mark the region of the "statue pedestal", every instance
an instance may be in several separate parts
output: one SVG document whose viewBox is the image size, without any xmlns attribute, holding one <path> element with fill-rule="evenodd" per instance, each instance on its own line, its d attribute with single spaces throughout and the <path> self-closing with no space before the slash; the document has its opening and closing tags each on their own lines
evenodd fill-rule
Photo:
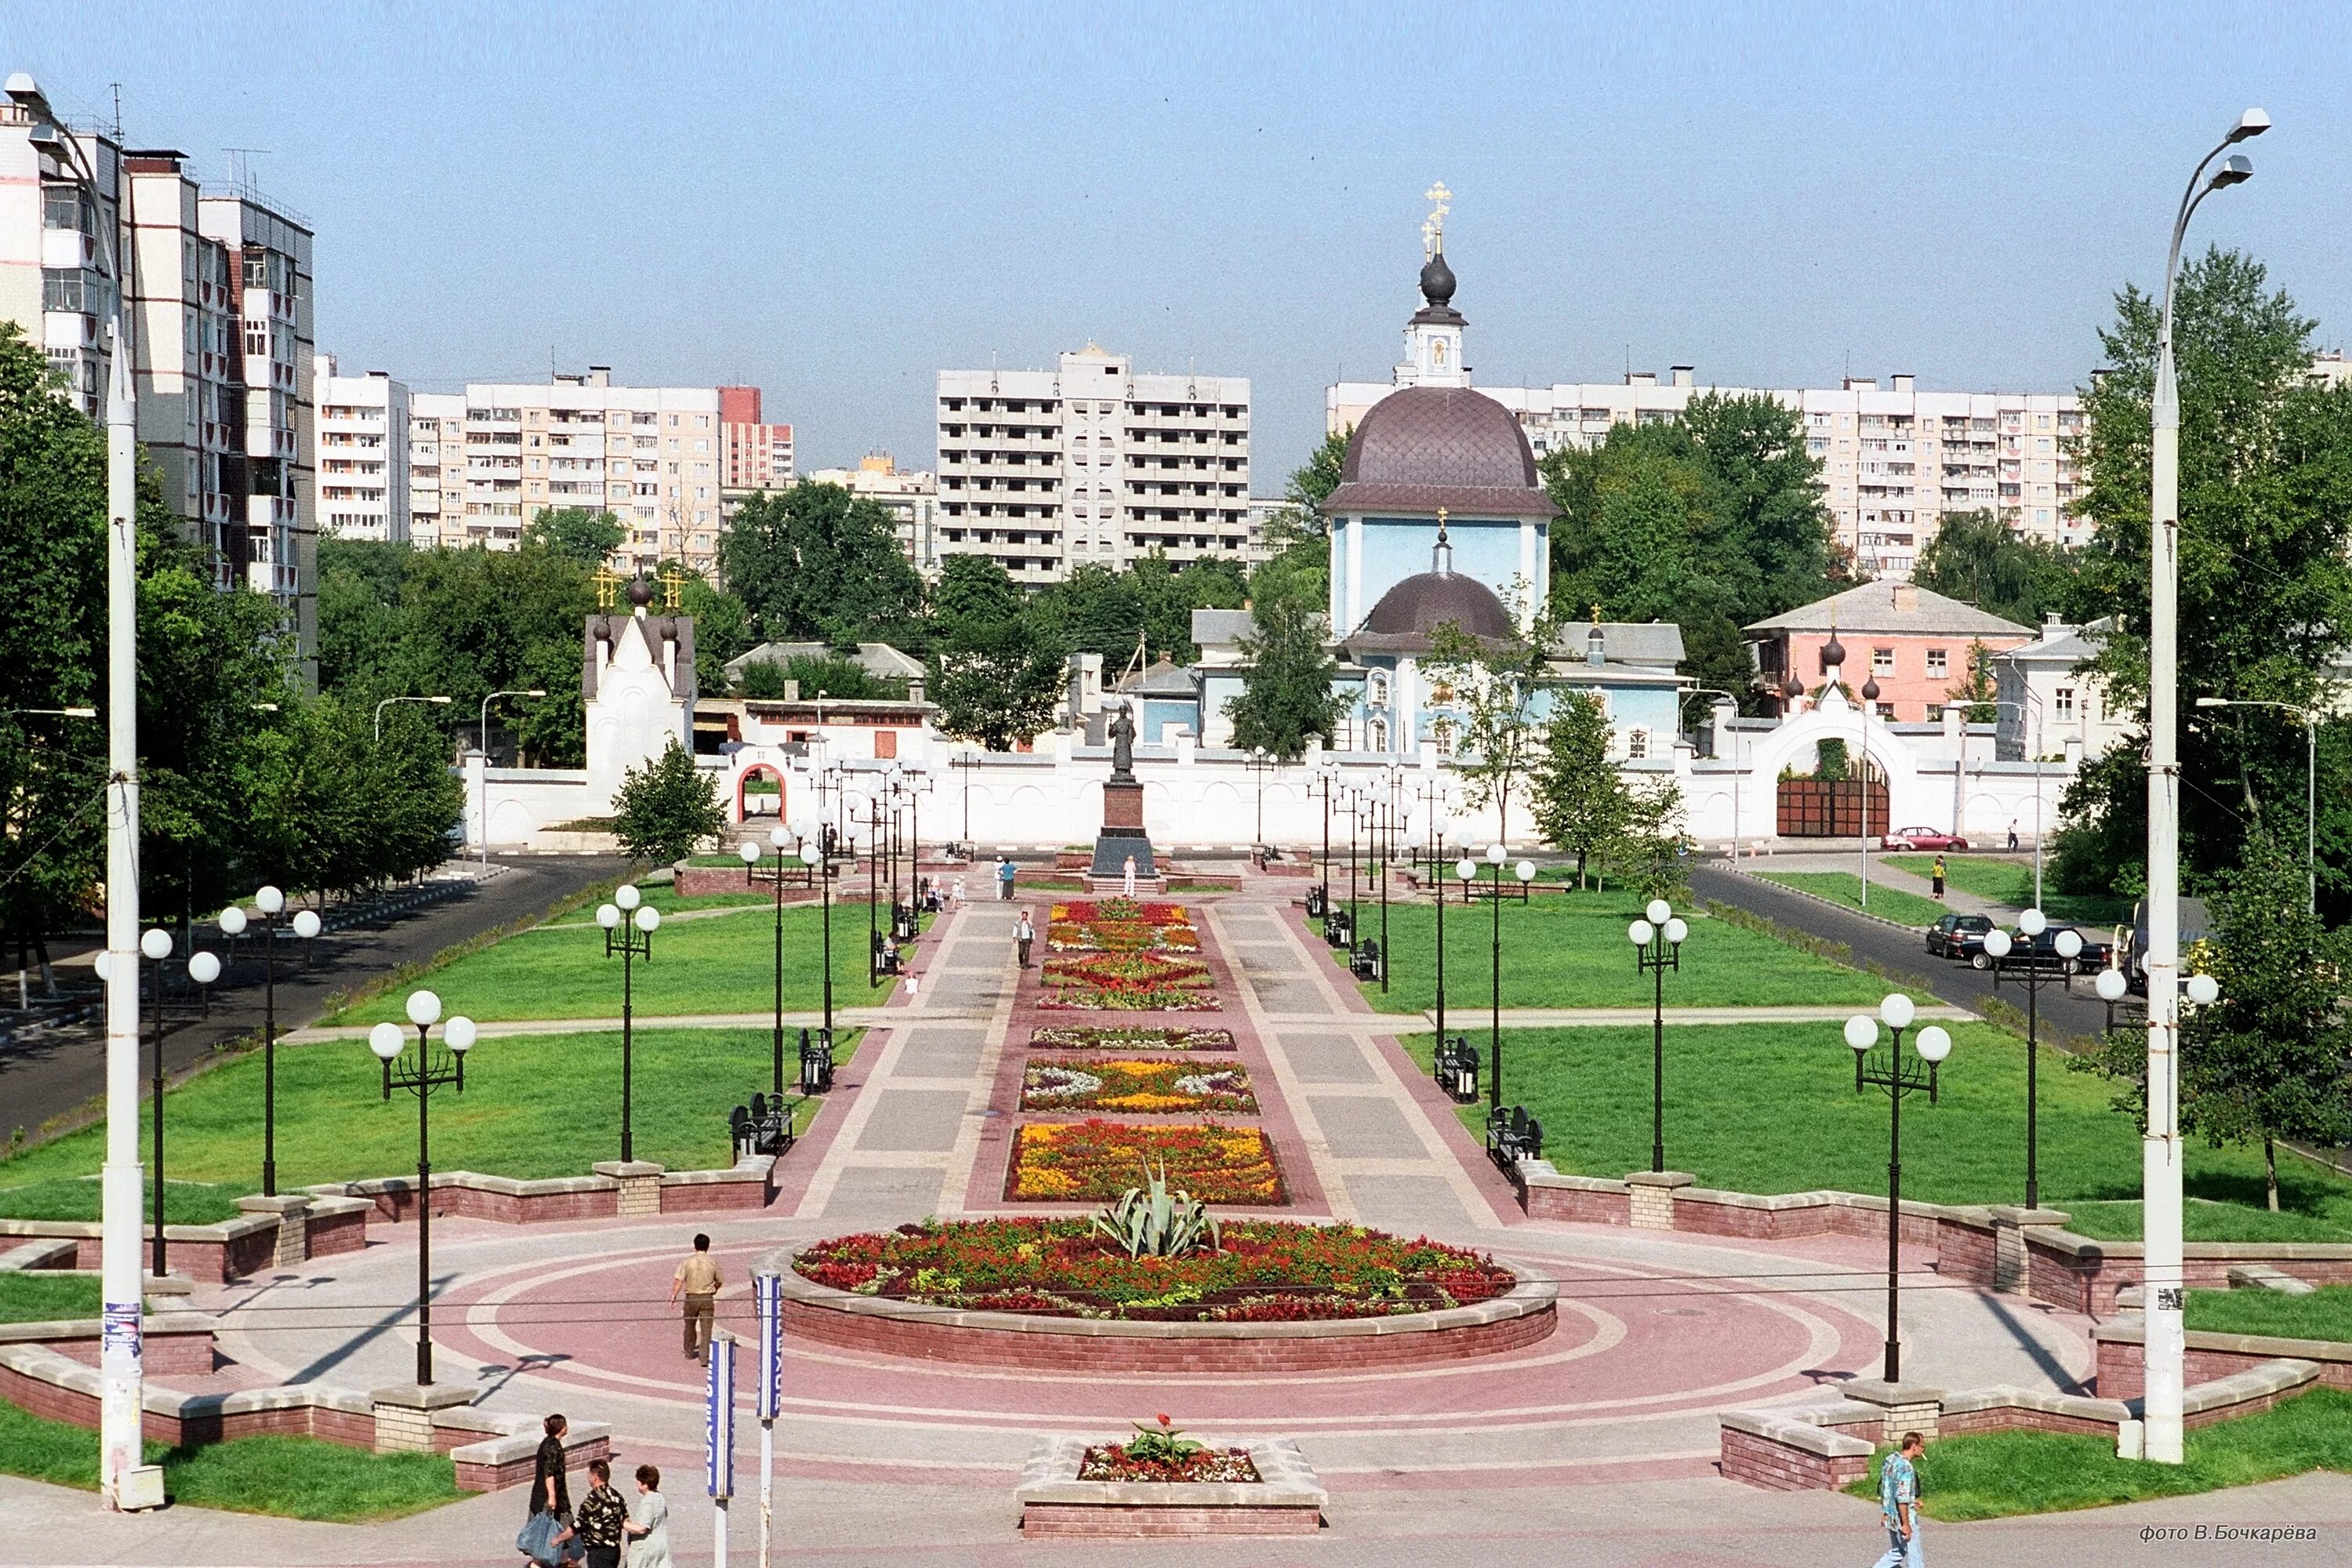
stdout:
<svg viewBox="0 0 2352 1568">
<path fill-rule="evenodd" d="M 1095 883 L 1107 879 L 1116 886 L 1123 878 L 1125 860 L 1132 855 L 1139 885 L 1148 880 L 1157 886 L 1160 875 L 1143 820 L 1143 787 L 1139 780 L 1114 776 L 1105 784 L 1103 817 L 1088 874 Z"/>
</svg>

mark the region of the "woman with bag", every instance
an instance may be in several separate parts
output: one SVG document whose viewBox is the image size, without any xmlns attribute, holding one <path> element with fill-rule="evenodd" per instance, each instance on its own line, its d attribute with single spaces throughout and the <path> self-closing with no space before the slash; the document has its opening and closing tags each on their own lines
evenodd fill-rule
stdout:
<svg viewBox="0 0 2352 1568">
<path fill-rule="evenodd" d="M 562 1414 L 551 1414 L 543 1422 L 545 1436 L 537 1452 L 529 1517 L 516 1542 L 517 1549 L 543 1568 L 580 1561 L 581 1550 L 572 1524 L 562 1437 L 569 1425 Z"/>
<path fill-rule="evenodd" d="M 666 1499 L 659 1493 L 660 1472 L 656 1467 L 649 1464 L 639 1466 L 635 1473 L 639 1494 L 631 1506 L 629 1521 L 624 1528 L 631 1542 L 627 1557 L 628 1568 L 672 1568 L 667 1524 L 668 1511 Z"/>
</svg>

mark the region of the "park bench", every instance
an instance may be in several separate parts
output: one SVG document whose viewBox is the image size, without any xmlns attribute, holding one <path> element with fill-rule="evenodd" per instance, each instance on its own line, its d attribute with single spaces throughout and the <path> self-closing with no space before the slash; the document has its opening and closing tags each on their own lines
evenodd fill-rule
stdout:
<svg viewBox="0 0 2352 1568">
<path fill-rule="evenodd" d="M 1498 1106 L 1489 1112 L 1486 1129 L 1487 1152 L 1497 1167 L 1507 1174 L 1515 1173 L 1519 1161 L 1542 1157 L 1542 1131 L 1540 1121 L 1529 1116 L 1523 1105 L 1504 1109 Z"/>
<path fill-rule="evenodd" d="M 1465 1104 L 1475 1103 L 1477 1099 L 1480 1068 L 1478 1058 L 1465 1036 L 1448 1036 L 1440 1042 L 1433 1061 L 1433 1077 L 1438 1084 L 1455 1102 Z"/>
<path fill-rule="evenodd" d="M 813 1032 L 804 1026 L 800 1030 L 800 1076 L 803 1094 L 814 1095 L 828 1092 L 832 1085 L 834 1064 L 831 1033 L 822 1028 Z"/>
<path fill-rule="evenodd" d="M 779 1155 L 786 1152 L 792 1144 L 791 1114 L 783 1099 L 755 1091 L 748 1107 L 738 1104 L 730 1114 L 730 1131 L 736 1160 L 762 1155 Z"/>
<path fill-rule="evenodd" d="M 1351 970 L 1356 978 L 1369 981 L 1381 979 L 1384 958 L 1378 941 L 1368 939 L 1354 950 L 1350 965 Z"/>
<path fill-rule="evenodd" d="M 1323 934 L 1328 945 L 1336 948 L 1352 946 L 1354 935 L 1354 921 L 1349 910 L 1334 908 L 1323 917 Z"/>
</svg>

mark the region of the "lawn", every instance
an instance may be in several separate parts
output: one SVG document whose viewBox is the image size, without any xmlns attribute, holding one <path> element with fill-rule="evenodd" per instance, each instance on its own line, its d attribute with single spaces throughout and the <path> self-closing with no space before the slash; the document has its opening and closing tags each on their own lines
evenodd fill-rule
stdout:
<svg viewBox="0 0 2352 1568">
<path fill-rule="evenodd" d="M 2326 1286 L 2308 1294 L 2295 1295 L 2265 1289 L 2199 1289 L 2189 1292 L 2186 1326 L 2194 1330 L 2299 1339 L 2352 1342 L 2352 1285 Z"/>
<path fill-rule="evenodd" d="M 445 1015 L 465 1014 L 479 1021 L 618 1017 L 622 1007 L 622 959 L 608 959 L 591 909 L 521 932 L 445 964 L 325 1021 L 332 1025 L 403 1019 L 405 995 L 415 988 L 431 988 L 441 996 Z M 653 936 L 653 957 L 633 963 L 634 1009 L 641 1016 L 751 1013 L 772 1007 L 774 992 L 774 923 L 769 909 L 753 904 L 729 911 L 669 920 L 677 901 L 666 890 L 648 890 L 648 902 L 666 910 L 666 924 Z M 893 981 L 869 990 L 866 978 L 868 911 L 864 904 L 833 907 L 833 961 L 835 1006 L 877 1005 L 888 996 Z M 821 1005 L 821 911 L 814 906 L 787 906 L 784 911 L 784 1006 L 805 1011 Z M 697 900 L 694 910 L 712 908 L 712 901 Z"/>
<path fill-rule="evenodd" d="M 2319 1388 L 2269 1410 L 2189 1430 L 2184 1464 L 2169 1465 L 2116 1458 L 2112 1439 L 2102 1436 L 2017 1431 L 1955 1436 L 1930 1443 L 1918 1459 L 1921 1511 L 1932 1520 L 1959 1521 L 2100 1507 L 2164 1497 L 2192 1495 L 2323 1469 L 2352 1472 L 2352 1393 Z M 1877 1497 L 1876 1465 L 1885 1458 L 1882 1449 L 1870 1476 L 1846 1488 L 1849 1494 Z M 2257 1556 L 2250 1545 L 2243 1560 Z"/>
<path fill-rule="evenodd" d="M 163 1466 L 166 1495 L 176 1504 L 326 1522 L 363 1522 L 404 1517 L 475 1494 L 458 1491 L 448 1456 L 404 1453 L 381 1455 L 301 1436 L 257 1436 L 191 1448 L 168 1448 L 157 1441 L 146 1444 L 146 1462 Z M 0 1401 L 0 1471 L 94 1492 L 98 1487 L 98 1445 L 90 1429 L 37 1416 Z"/>
<path fill-rule="evenodd" d="M 524 1179 L 586 1174 L 595 1162 L 618 1158 L 620 1036 L 614 1032 L 487 1037 L 469 1054 L 466 1091 L 440 1089 L 432 1104 L 432 1154 L 437 1171 L 469 1170 Z M 397 1175 L 415 1169 L 417 1125 L 415 1100 L 404 1089 L 383 1100 L 380 1068 L 362 1041 L 345 1039 L 278 1048 L 278 1159 L 281 1191 L 318 1183 Z M 762 1029 L 637 1030 L 633 1049 L 634 1154 L 677 1169 L 721 1168 L 732 1163 L 727 1112 L 770 1083 L 772 1037 Z M 261 1058 L 256 1052 L 171 1090 L 166 1155 L 173 1173 L 246 1193 L 259 1191 Z M 102 1160 L 104 1129 L 92 1127 L 0 1162 L 0 1213 L 11 1186 L 47 1194 L 68 1185 L 86 1191 L 94 1218 L 97 1184 L 72 1180 L 96 1171 Z M 787 1085 L 797 1071 L 795 1033 L 786 1042 Z M 812 1101 L 795 1116 L 802 1129 L 817 1109 Z M 855 1036 L 836 1050 L 846 1062 Z"/>
<path fill-rule="evenodd" d="M 1840 872 L 1757 872 L 1758 879 L 1822 898 L 1848 909 L 1862 910 L 1861 879 L 1857 874 Z M 1869 894 L 1868 913 L 1917 928 L 1931 925 L 1950 910 L 1948 905 L 1874 882 Z"/>
<path fill-rule="evenodd" d="M 2033 869 L 2030 859 L 2021 861 L 1994 857 L 1948 856 L 1947 875 L 1949 886 L 2022 910 L 2032 905 L 2033 895 Z M 2109 927 L 2130 921 L 2132 900 L 2109 896 L 2081 896 L 2058 893 L 2048 887 L 2046 865 L 2042 909 L 2054 920 L 2097 927 Z"/>
<path fill-rule="evenodd" d="M 42 1180 L 17 1176 L 15 1163 L 0 1163 L 0 1217 L 33 1220 L 97 1222 L 100 1216 L 100 1186 L 96 1180 L 80 1174 Z M 204 1225 L 222 1223 L 240 1217 L 236 1199 L 259 1189 L 251 1184 L 226 1185 L 167 1179 L 165 1199 L 167 1225 Z M 144 1222 L 153 1220 L 152 1174 L 142 1189 L 148 1206 L 142 1212 Z M 167 1147 L 167 1170 L 176 1169 L 173 1150 Z M 142 1134 L 142 1157 L 152 1151 Z"/>
<path fill-rule="evenodd" d="M 97 1318 L 100 1309 L 100 1282 L 95 1275 L 59 1272 L 8 1270 L 0 1272 L 0 1322 L 21 1322 Z"/>
<path fill-rule="evenodd" d="M 1833 1024 L 1671 1026 L 1666 1032 L 1665 1148 L 1668 1168 L 1693 1173 L 1703 1186 L 1766 1194 L 1826 1189 L 1884 1194 L 1889 1108 L 1883 1089 L 1853 1090 L 1852 1053 Z M 1615 1178 L 1650 1164 L 1652 1039 L 1648 1028 L 1613 1026 L 1505 1031 L 1504 1103 L 1523 1104 L 1545 1125 L 1545 1155 L 1563 1172 Z M 1952 1205 L 2022 1202 L 2024 1043 L 1988 1025 L 1950 1026 L 1955 1042 L 1936 1106 L 1915 1095 L 1905 1106 L 1904 1192 L 1906 1198 Z M 2136 1199 L 2141 1187 L 2141 1143 L 2133 1120 L 2111 1108 L 2109 1085 L 2055 1068 L 2045 1051 L 2041 1079 L 2040 1176 L 2043 1204 L 2079 1212 L 2075 1199 Z M 2188 1151 L 2189 1187 L 2200 1195 L 2239 1201 L 2190 1205 L 2192 1225 L 2261 1222 L 2262 1173 L 2260 1150 L 2198 1146 Z M 2352 1240 L 2352 1187 L 2300 1172 L 2282 1190 L 2296 1222 Z M 1406 1049 L 1427 1069 L 1432 1036 L 1409 1037 Z M 1475 1026 L 1465 1031 L 1486 1063 L 1487 1035 Z M 1476 1131 L 1484 1106 L 1465 1108 L 1464 1121 Z"/>
<path fill-rule="evenodd" d="M 1507 1007 L 1594 1007 L 1647 1005 L 1652 1001 L 1654 980 L 1637 971 L 1627 929 L 1645 902 L 1637 894 L 1585 892 L 1548 895 L 1526 904 L 1507 901 L 1502 907 L 1503 1005 Z M 1682 949 L 1680 970 L 1666 974 L 1668 1005 L 1875 1004 L 1891 988 L 1885 981 L 1790 948 L 1772 938 L 1686 910 L 1691 932 Z M 1430 904 L 1391 904 L 1389 914 L 1392 989 L 1384 996 L 1374 981 L 1363 992 L 1378 1010 L 1413 1013 L 1434 1006 L 1435 908 Z M 1473 1011 L 1491 1005 L 1493 905 L 1450 905 L 1445 911 L 1448 1007 Z M 1359 936 L 1380 938 L 1380 907 L 1375 900 L 1360 907 Z M 1318 922 L 1307 921 L 1311 940 L 1320 942 Z"/>
<path fill-rule="evenodd" d="M 2194 1194 L 2183 1209 L 2186 1239 L 2216 1242 L 2352 1242 L 2352 1204 L 2341 1184 L 2283 1166 L 2280 1173 L 2282 1211 L 2273 1214 L 2266 1206 L 2257 1150 L 2242 1162 L 2232 1161 L 2227 1176 L 2209 1169 L 2200 1203 Z M 2095 1239 L 2136 1241 L 2143 1239 L 2141 1202 L 2132 1198 L 2115 1201 L 2067 1203 L 2071 1230 Z M 2200 1153 L 2228 1152 L 2189 1146 L 2189 1171 L 2197 1172 Z"/>
</svg>

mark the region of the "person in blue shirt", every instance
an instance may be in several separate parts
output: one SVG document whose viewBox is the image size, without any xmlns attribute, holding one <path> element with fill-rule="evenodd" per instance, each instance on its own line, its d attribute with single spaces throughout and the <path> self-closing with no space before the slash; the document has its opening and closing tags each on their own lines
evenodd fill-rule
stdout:
<svg viewBox="0 0 2352 1568">
<path fill-rule="evenodd" d="M 1918 1486 L 1916 1463 L 1925 1443 L 1918 1431 L 1904 1433 L 1898 1451 L 1887 1457 L 1881 1468 L 1880 1486 L 1882 1514 L 1890 1544 L 1874 1568 L 1924 1568 L 1917 1510 Z"/>
</svg>

